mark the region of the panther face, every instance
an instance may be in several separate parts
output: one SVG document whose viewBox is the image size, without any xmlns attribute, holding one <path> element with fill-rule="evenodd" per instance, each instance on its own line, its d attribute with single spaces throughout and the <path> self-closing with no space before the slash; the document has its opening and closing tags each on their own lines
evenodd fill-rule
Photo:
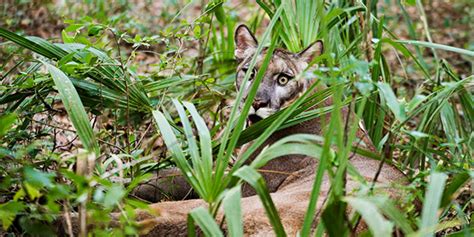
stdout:
<svg viewBox="0 0 474 237">
<path fill-rule="evenodd" d="M 323 42 L 317 41 L 299 53 L 292 53 L 282 49 L 275 49 L 268 67 L 259 86 L 258 90 L 251 107 L 248 119 L 252 124 L 271 115 L 279 110 L 284 108 L 300 96 L 308 87 L 310 83 L 307 79 L 299 77 L 299 79 L 295 77 L 302 72 L 308 65 L 314 57 L 321 55 L 323 50 Z M 257 49 L 258 43 L 255 37 L 245 25 L 241 25 L 236 29 L 235 36 L 235 57 L 238 62 L 236 84 L 237 89 L 241 88 L 245 74 L 249 69 L 249 64 Z M 246 100 L 247 96 L 258 70 L 261 66 L 269 48 L 264 48 L 257 57 L 256 65 L 252 71 L 249 80 L 243 88 L 244 90 L 243 99 L 242 103 Z"/>
</svg>

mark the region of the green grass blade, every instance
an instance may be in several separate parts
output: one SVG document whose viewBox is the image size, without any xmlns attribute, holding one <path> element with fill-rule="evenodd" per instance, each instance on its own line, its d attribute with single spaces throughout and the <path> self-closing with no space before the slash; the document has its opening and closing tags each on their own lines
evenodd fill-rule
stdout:
<svg viewBox="0 0 474 237">
<path fill-rule="evenodd" d="M 379 197 L 371 197 L 367 199 L 376 205 L 381 212 L 386 216 L 392 220 L 404 233 L 406 235 L 413 233 L 414 230 L 412 228 L 409 221 L 400 211 L 394 203 L 390 200 L 384 197 L 385 198 Z"/>
<path fill-rule="evenodd" d="M 426 47 L 433 49 L 439 49 L 441 50 L 454 52 L 456 53 L 465 55 L 470 57 L 474 57 L 474 51 L 459 48 L 441 44 L 427 42 L 423 41 L 411 40 L 396 40 L 396 42 L 408 45 L 413 45 L 417 46 Z"/>
<path fill-rule="evenodd" d="M 229 190 L 225 195 L 223 201 L 223 205 L 224 213 L 226 220 L 228 228 L 229 236 L 234 237 L 238 237 L 243 236 L 243 224 L 241 206 L 241 186 L 237 184 L 237 186 Z"/>
<path fill-rule="evenodd" d="M 208 193 L 212 192 L 211 191 L 213 169 L 212 144 L 211 136 L 209 131 L 203 118 L 199 114 L 193 104 L 187 102 L 183 102 L 184 106 L 188 109 L 193 119 L 195 125 L 198 131 L 199 136 L 200 148 L 201 153 L 200 156 L 199 165 L 202 171 L 202 179 Z"/>
<path fill-rule="evenodd" d="M 99 147 L 94 135 L 92 128 L 90 124 L 89 118 L 87 114 L 76 90 L 72 82 L 62 71 L 48 63 L 44 63 L 52 77 L 64 106 L 79 137 L 85 149 L 99 156 Z"/>
<path fill-rule="evenodd" d="M 260 0 L 256 0 L 256 2 L 268 15 L 271 19 L 273 19 L 273 15 L 274 15 L 271 9 L 271 6 L 264 2 L 265 1 Z"/>
<path fill-rule="evenodd" d="M 23 47 L 31 50 L 50 59 L 58 59 L 58 60 L 67 55 L 67 52 L 58 48 L 46 48 L 37 43 L 36 43 L 29 39 L 18 35 L 12 32 L 0 27 L 0 36 L 5 38 Z"/>
<path fill-rule="evenodd" d="M 350 205 L 358 212 L 359 212 L 369 227 L 370 231 L 372 232 L 373 236 L 392 236 L 393 224 L 389 221 L 385 219 L 378 209 L 373 203 L 368 200 L 361 198 L 347 197 L 343 199 Z"/>
<path fill-rule="evenodd" d="M 195 167 L 199 164 L 200 154 L 199 156 L 199 151 L 195 137 L 193 133 L 193 130 L 189 121 L 186 113 L 182 104 L 175 99 L 172 100 L 172 101 L 177 111 L 180 118 L 181 124 L 183 125 L 183 129 L 185 137 L 187 141 L 189 149 L 188 150 L 190 154 L 193 165 Z"/>
<path fill-rule="evenodd" d="M 251 167 L 257 169 L 263 166 L 267 163 L 273 159 L 283 156 L 288 155 L 297 155 L 295 154 L 305 155 L 310 157 L 319 158 L 321 155 L 321 149 L 317 143 L 323 139 L 319 136 L 307 134 L 294 134 L 281 139 L 268 147 L 264 148 L 251 164 Z"/>
<path fill-rule="evenodd" d="M 327 131 L 326 132 L 320 162 L 316 171 L 316 176 L 313 184 L 307 211 L 304 218 L 303 226 L 301 232 L 301 236 L 306 237 L 310 235 L 312 225 L 315 217 L 316 211 L 316 205 L 318 200 L 323 179 L 326 169 L 328 161 L 334 156 L 330 153 L 331 139 L 330 139 L 333 135 L 335 124 L 335 120 L 331 120 Z"/>
<path fill-rule="evenodd" d="M 203 207 L 198 207 L 190 212 L 189 215 L 198 225 L 203 232 L 205 236 L 222 237 L 224 236 L 222 232 L 219 228 L 219 227 L 211 215 L 208 210 Z"/>
<path fill-rule="evenodd" d="M 233 174 L 237 177 L 245 181 L 253 187 L 261 200 L 265 209 L 267 215 L 274 230 L 276 236 L 286 236 L 283 226 L 280 219 L 276 208 L 272 200 L 268 189 L 262 176 L 254 169 L 248 166 L 243 166 Z"/>
<path fill-rule="evenodd" d="M 451 201 L 454 198 L 453 195 L 468 182 L 471 178 L 468 172 L 460 172 L 462 173 L 455 174 L 451 181 L 450 182 L 446 187 L 441 200 L 440 207 L 446 207 Z"/>
<path fill-rule="evenodd" d="M 190 166 L 182 149 L 180 146 L 180 142 L 178 141 L 174 132 L 163 113 L 155 109 L 152 113 L 158 127 L 160 131 L 164 141 L 168 149 L 171 153 L 174 161 L 180 170 L 181 170 L 188 182 L 201 197 L 205 197 L 205 193 L 200 184 L 196 179 L 196 175 Z"/>
<path fill-rule="evenodd" d="M 425 197 L 424 203 L 422 211 L 420 230 L 423 236 L 428 237 L 434 236 L 434 228 L 438 222 L 438 209 L 440 206 L 441 200 L 443 193 L 444 188 L 447 177 L 447 175 L 440 173 L 432 173 L 430 176 L 430 180 Z"/>
</svg>

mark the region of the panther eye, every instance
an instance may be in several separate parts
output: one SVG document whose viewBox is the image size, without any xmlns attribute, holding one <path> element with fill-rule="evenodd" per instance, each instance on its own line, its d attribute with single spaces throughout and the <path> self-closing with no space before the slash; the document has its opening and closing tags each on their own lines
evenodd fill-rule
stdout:
<svg viewBox="0 0 474 237">
<path fill-rule="evenodd" d="M 280 86 L 284 86 L 289 82 L 289 78 L 286 76 L 282 75 L 281 76 L 280 75 L 278 79 L 278 83 Z"/>
</svg>

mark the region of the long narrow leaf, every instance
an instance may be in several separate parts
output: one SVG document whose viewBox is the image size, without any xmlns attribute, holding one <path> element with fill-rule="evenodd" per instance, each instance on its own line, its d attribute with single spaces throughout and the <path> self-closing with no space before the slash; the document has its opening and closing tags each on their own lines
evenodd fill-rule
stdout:
<svg viewBox="0 0 474 237">
<path fill-rule="evenodd" d="M 433 229 L 438 222 L 438 209 L 440 205 L 447 176 L 442 173 L 434 173 L 430 175 L 430 180 L 425 197 L 424 204 L 422 212 L 420 230 L 423 234 L 423 236 L 429 237 L 434 236 Z"/>
<path fill-rule="evenodd" d="M 356 211 L 360 213 L 372 232 L 373 236 L 387 236 L 387 237 L 392 235 L 393 225 L 391 222 L 385 219 L 374 204 L 369 201 L 362 198 L 347 197 L 343 199 L 350 204 Z"/>
<path fill-rule="evenodd" d="M 210 214 L 208 210 L 203 207 L 198 207 L 190 212 L 189 215 L 199 226 L 205 235 L 206 236 L 212 236 L 219 237 L 224 236 L 222 232 L 217 224 Z"/>
<path fill-rule="evenodd" d="M 44 63 L 52 77 L 58 91 L 61 99 L 67 112 L 76 131 L 84 146 L 88 151 L 92 152 L 98 156 L 99 154 L 99 147 L 94 135 L 89 119 L 83 105 L 75 88 L 71 81 L 62 71 L 48 63 Z"/>
<path fill-rule="evenodd" d="M 234 237 L 238 237 L 243 236 L 243 224 L 241 206 L 241 186 L 237 184 L 237 186 L 229 190 L 225 195 L 223 200 L 223 204 L 224 212 L 229 232 L 229 236 Z"/>
<path fill-rule="evenodd" d="M 260 198 L 266 211 L 266 213 L 272 225 L 275 232 L 276 236 L 286 236 L 283 226 L 280 219 L 276 208 L 269 194 L 269 191 L 262 176 L 254 169 L 248 166 L 243 166 L 233 174 L 236 176 L 250 184 L 253 187 Z"/>
</svg>

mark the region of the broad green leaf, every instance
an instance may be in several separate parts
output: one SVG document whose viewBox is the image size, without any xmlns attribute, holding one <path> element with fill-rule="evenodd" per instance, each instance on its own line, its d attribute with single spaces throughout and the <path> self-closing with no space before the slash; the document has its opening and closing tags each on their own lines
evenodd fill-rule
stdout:
<svg viewBox="0 0 474 237">
<path fill-rule="evenodd" d="M 24 177 L 27 182 L 34 186 L 34 187 L 39 189 L 44 187 L 49 188 L 53 186 L 53 184 L 52 179 L 56 176 L 55 173 L 47 172 L 43 172 L 31 167 L 25 167 L 24 170 Z"/>
<path fill-rule="evenodd" d="M 381 82 L 378 82 L 377 85 L 379 89 L 380 95 L 380 96 L 384 98 L 385 102 L 389 108 L 393 113 L 398 121 L 403 121 L 406 119 L 406 115 L 404 106 L 399 103 L 394 93 L 389 84 Z"/>
<path fill-rule="evenodd" d="M 125 196 L 126 193 L 124 189 L 121 185 L 117 184 L 115 184 L 108 188 L 106 192 L 103 200 L 104 202 L 104 207 L 107 208 L 111 208 L 117 205 L 121 199 Z"/>
<path fill-rule="evenodd" d="M 23 204 L 23 203 L 15 201 L 9 201 L 9 202 L 1 204 L 0 205 L 0 219 L 2 222 L 3 230 L 7 230 L 11 225 L 15 219 L 16 216 L 22 211 L 27 207 Z"/>
<path fill-rule="evenodd" d="M 340 199 L 327 204 L 321 216 L 322 221 L 325 225 L 328 236 L 332 237 L 341 236 L 348 236 L 349 229 L 345 220 L 346 211 L 347 203 L 343 202 Z"/>
<path fill-rule="evenodd" d="M 0 116 L 0 138 L 4 136 L 13 125 L 17 119 L 17 115 L 14 113 L 10 113 Z"/>
</svg>

